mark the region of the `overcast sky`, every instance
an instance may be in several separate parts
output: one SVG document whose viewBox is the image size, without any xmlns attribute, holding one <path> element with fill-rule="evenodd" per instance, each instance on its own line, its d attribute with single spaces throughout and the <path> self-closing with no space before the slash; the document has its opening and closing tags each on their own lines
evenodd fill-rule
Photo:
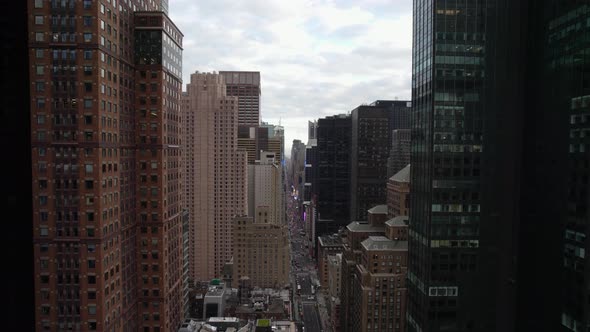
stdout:
<svg viewBox="0 0 590 332">
<path fill-rule="evenodd" d="M 407 0 L 271 0 L 169 0 L 169 16 L 184 34 L 183 73 L 184 91 L 192 73 L 228 70 L 261 71 L 261 120 L 274 124 L 281 122 L 285 129 L 285 153 L 289 155 L 293 139 L 300 139 L 307 143 L 307 121 L 331 115 L 349 112 L 359 105 L 381 99 L 410 100 L 411 72 L 412 0 Z"/>
</svg>

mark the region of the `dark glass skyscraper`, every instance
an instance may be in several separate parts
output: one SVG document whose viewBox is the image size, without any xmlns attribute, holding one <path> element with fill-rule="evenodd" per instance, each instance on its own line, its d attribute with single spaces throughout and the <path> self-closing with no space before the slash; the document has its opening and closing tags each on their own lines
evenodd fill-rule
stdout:
<svg viewBox="0 0 590 332">
<path fill-rule="evenodd" d="M 409 277 L 410 298 L 408 310 L 409 331 L 484 331 L 489 326 L 482 312 L 485 305 L 481 303 L 480 264 L 481 173 L 483 136 L 483 114 L 487 111 L 484 102 L 486 24 L 494 1 L 479 0 L 469 1 L 441 1 L 415 0 L 414 5 L 413 71 L 412 80 L 412 146 L 411 151 L 412 187 L 409 258 Z"/>
<path fill-rule="evenodd" d="M 588 199 L 590 155 L 587 136 L 590 118 L 590 59 L 588 55 L 590 26 L 590 2 L 549 0 L 527 1 L 427 1 L 415 0 L 414 5 L 414 35 L 412 96 L 412 190 L 409 242 L 409 291 L 408 321 L 409 331 L 588 331 L 590 314 L 588 245 L 589 219 Z"/>
<path fill-rule="evenodd" d="M 350 166 L 351 130 L 351 117 L 343 114 L 318 119 L 317 129 L 317 196 L 317 207 L 319 215 L 316 225 L 318 236 L 324 233 L 329 233 L 337 231 L 339 227 L 345 227 L 350 221 L 349 209 L 350 201 Z"/>
</svg>

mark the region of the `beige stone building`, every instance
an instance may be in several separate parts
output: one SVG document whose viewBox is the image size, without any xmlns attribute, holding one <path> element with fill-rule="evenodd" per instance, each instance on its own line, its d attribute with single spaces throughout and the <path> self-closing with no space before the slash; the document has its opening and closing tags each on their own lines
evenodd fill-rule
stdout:
<svg viewBox="0 0 590 332">
<path fill-rule="evenodd" d="M 231 260 L 233 252 L 233 235 L 232 223 L 235 216 L 247 214 L 246 196 L 247 192 L 246 170 L 247 168 L 246 153 L 237 149 L 237 134 L 238 118 L 237 97 L 228 97 L 223 77 L 215 73 L 202 73 L 196 72 L 191 75 L 191 81 L 187 86 L 187 92 L 183 97 L 184 117 L 183 121 L 185 181 L 185 205 L 189 212 L 190 223 L 191 263 L 191 275 L 196 281 L 209 279 L 220 276 L 225 263 Z"/>
<path fill-rule="evenodd" d="M 243 216 L 236 218 L 234 225 L 235 242 L 234 243 L 234 253 L 233 280 L 240 280 L 241 277 L 246 276 L 250 278 L 251 285 L 263 288 L 281 288 L 289 284 L 290 263 L 289 250 L 289 246 L 286 226 L 271 223 L 261 222 L 255 222 L 255 218 Z M 268 211 L 264 208 L 257 210 L 264 216 Z"/>
<path fill-rule="evenodd" d="M 250 165 L 248 174 L 249 192 L 249 211 L 253 211 L 248 216 L 244 215 L 236 218 L 234 226 L 233 280 L 239 280 L 243 277 L 248 277 L 252 286 L 278 288 L 289 285 L 290 261 L 288 229 L 284 221 L 284 213 L 283 208 L 281 166 L 275 159 L 273 153 L 262 151 L 260 160 L 254 165 Z"/>
</svg>

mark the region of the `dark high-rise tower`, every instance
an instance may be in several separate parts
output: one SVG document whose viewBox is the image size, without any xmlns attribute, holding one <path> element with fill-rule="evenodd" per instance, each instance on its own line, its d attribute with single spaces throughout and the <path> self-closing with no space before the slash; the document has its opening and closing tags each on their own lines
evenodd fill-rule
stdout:
<svg viewBox="0 0 590 332">
<path fill-rule="evenodd" d="M 385 204 L 386 198 L 387 168 L 387 161 L 391 147 L 392 132 L 396 129 L 408 129 L 410 125 L 410 101 L 393 101 L 379 100 L 369 105 L 362 105 L 353 110 L 351 115 L 352 121 L 351 154 L 350 207 L 350 217 L 354 220 L 366 220 L 367 210 L 377 205 Z"/>
<path fill-rule="evenodd" d="M 590 62 L 583 50 L 588 48 L 588 2 L 548 0 L 530 1 L 418 1 L 414 2 L 414 20 L 412 140 L 411 162 L 412 166 L 410 227 L 408 327 L 411 331 L 586 331 L 590 328 L 588 248 L 590 211 L 588 198 L 590 155 L 587 140 L 590 100 Z"/>
<path fill-rule="evenodd" d="M 317 187 L 317 199 L 316 203 L 319 216 L 315 226 L 319 237 L 323 232 L 330 233 L 337 231 L 339 227 L 343 227 L 350 223 L 350 211 L 349 207 L 350 197 L 350 157 L 352 124 L 350 115 L 337 115 L 319 119 L 317 123 Z"/>
</svg>

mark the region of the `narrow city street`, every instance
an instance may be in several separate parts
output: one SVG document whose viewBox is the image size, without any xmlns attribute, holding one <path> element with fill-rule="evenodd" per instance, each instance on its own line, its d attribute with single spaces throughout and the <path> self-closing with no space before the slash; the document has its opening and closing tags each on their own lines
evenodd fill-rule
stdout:
<svg viewBox="0 0 590 332">
<path fill-rule="evenodd" d="M 317 273 L 314 261 L 310 256 L 309 250 L 305 245 L 305 230 L 299 211 L 297 195 L 287 194 L 287 213 L 289 225 L 291 246 L 291 282 L 293 289 L 293 301 L 294 311 L 293 320 L 295 321 L 299 331 L 312 332 L 325 332 L 332 330 L 326 327 L 329 322 L 323 299 L 317 299 L 322 296 L 318 289 Z"/>
</svg>

